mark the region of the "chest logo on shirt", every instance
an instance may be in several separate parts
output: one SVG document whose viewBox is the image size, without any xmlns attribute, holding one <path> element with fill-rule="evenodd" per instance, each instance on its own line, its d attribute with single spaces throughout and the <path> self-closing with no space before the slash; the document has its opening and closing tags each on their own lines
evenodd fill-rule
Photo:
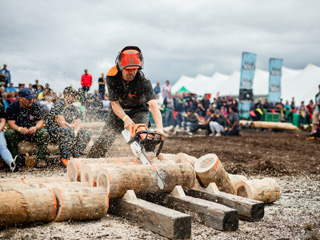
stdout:
<svg viewBox="0 0 320 240">
<path fill-rule="evenodd" d="M 132 94 L 130 93 L 127 95 L 131 98 L 136 97 L 136 94 Z"/>
<path fill-rule="evenodd" d="M 30 116 L 30 120 L 33 120 L 34 118 L 34 116 Z"/>
</svg>

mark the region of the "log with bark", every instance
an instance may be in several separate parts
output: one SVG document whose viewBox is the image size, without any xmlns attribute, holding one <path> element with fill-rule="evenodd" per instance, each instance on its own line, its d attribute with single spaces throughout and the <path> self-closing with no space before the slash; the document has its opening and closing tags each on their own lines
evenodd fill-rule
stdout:
<svg viewBox="0 0 320 240">
<path fill-rule="evenodd" d="M 176 185 L 181 185 L 185 189 L 190 189 L 194 186 L 196 177 L 194 170 L 190 164 L 175 164 L 170 163 L 166 164 L 145 165 L 127 166 L 120 166 L 116 168 L 105 168 L 100 171 L 97 180 L 97 186 L 101 186 L 108 190 L 109 198 L 114 198 L 121 197 L 125 194 L 127 190 L 134 190 L 136 194 L 144 193 L 165 192 L 171 192 Z M 156 168 L 165 183 L 165 187 L 162 191 L 157 185 L 157 175 L 154 173 Z"/>
<path fill-rule="evenodd" d="M 238 182 L 235 187 L 237 195 L 240 196 L 268 203 L 270 203 L 274 202 L 278 200 L 280 196 L 280 188 L 278 182 L 274 179 L 268 178 L 263 179 L 247 180 Z"/>
<path fill-rule="evenodd" d="M 54 182 L 52 183 L 61 182 L 69 182 L 69 180 L 67 176 L 55 176 L 51 177 L 35 178 L 22 178 L 22 182 L 26 184 L 30 184 L 45 183 L 49 183 Z"/>
<path fill-rule="evenodd" d="M 79 188 L 92 187 L 86 182 L 61 182 L 57 183 L 39 183 L 39 187 L 42 188 L 52 188 L 50 189 L 57 188 L 73 188 L 71 189 Z"/>
<path fill-rule="evenodd" d="M 11 226 L 21 223 L 40 222 L 49 222 L 54 220 L 56 216 L 57 208 L 57 203 L 56 198 L 52 190 L 43 188 L 44 189 L 29 189 L 19 190 L 0 192 L 0 228 Z"/>
<path fill-rule="evenodd" d="M 58 209 L 55 221 L 76 220 L 91 220 L 100 219 L 106 215 L 109 205 L 109 201 L 108 196 L 104 188 L 96 188 L 88 187 L 86 188 L 54 188 L 53 190 L 55 194 L 58 201 Z"/>
<path fill-rule="evenodd" d="M 294 125 L 290 123 L 274 122 L 256 121 L 253 122 L 254 128 L 275 129 L 280 129 L 285 130 L 296 131 L 298 128 Z"/>
<path fill-rule="evenodd" d="M 246 177 L 242 175 L 232 174 L 228 174 L 229 177 L 234 188 L 235 190 L 235 186 L 238 182 L 247 180 L 247 179 Z"/>
<path fill-rule="evenodd" d="M 227 172 L 225 170 L 217 155 L 213 154 L 206 154 L 197 160 L 194 167 L 195 170 L 198 178 L 201 182 L 203 186 L 207 187 L 211 182 L 215 182 L 219 189 L 221 191 L 232 194 L 235 194 L 235 191 Z"/>
</svg>

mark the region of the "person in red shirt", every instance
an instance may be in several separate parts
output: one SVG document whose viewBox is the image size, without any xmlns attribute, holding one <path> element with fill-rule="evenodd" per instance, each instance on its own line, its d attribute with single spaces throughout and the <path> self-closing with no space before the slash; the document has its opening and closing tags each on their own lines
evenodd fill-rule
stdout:
<svg viewBox="0 0 320 240">
<path fill-rule="evenodd" d="M 89 74 L 87 69 L 84 70 L 85 73 L 82 75 L 81 80 L 81 84 L 84 94 L 85 94 L 89 91 L 91 86 L 92 86 L 92 78 L 91 74 Z"/>
</svg>

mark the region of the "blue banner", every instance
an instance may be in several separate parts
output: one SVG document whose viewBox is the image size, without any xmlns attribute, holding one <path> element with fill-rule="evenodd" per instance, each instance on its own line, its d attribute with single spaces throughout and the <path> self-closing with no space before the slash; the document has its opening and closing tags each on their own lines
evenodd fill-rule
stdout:
<svg viewBox="0 0 320 240">
<path fill-rule="evenodd" d="M 269 90 L 268 99 L 270 103 L 274 103 L 274 104 L 280 101 L 281 93 L 281 83 L 282 69 L 283 59 L 270 58 L 269 63 Z"/>
<path fill-rule="evenodd" d="M 242 55 L 241 73 L 240 80 L 239 104 L 239 116 L 242 118 L 249 118 L 249 114 L 253 97 L 253 93 L 252 88 L 253 84 L 254 74 L 256 66 L 256 59 L 257 55 L 253 53 L 243 52 Z"/>
</svg>

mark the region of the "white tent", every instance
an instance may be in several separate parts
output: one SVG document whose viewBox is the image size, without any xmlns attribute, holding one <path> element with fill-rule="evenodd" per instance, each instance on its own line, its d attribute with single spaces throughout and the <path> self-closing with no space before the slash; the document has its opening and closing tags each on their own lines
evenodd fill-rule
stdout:
<svg viewBox="0 0 320 240">
<path fill-rule="evenodd" d="M 314 95 L 317 93 L 320 82 L 320 67 L 310 64 L 309 64 L 302 70 L 298 70 L 282 67 L 282 76 L 281 80 L 282 96 L 283 100 L 290 100 L 294 95 L 296 102 L 297 107 L 303 99 L 305 101 L 306 105 L 310 99 L 314 99 Z M 182 76 L 173 87 L 173 92 L 178 91 L 183 85 L 192 92 L 202 95 L 206 93 L 210 93 L 214 95 L 219 92 L 220 96 L 239 96 L 240 78 L 240 72 L 235 70 L 230 76 L 216 72 L 211 78 L 200 74 L 193 78 Z M 253 83 L 253 95 L 266 96 L 268 95 L 269 81 L 269 72 L 256 68 Z"/>
</svg>

